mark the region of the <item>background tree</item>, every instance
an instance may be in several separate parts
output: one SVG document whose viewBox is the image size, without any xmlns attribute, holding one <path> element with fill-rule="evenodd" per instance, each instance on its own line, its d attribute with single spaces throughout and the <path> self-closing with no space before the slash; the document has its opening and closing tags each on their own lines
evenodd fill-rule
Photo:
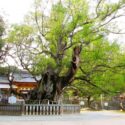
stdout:
<svg viewBox="0 0 125 125">
<path fill-rule="evenodd" d="M 8 44 L 5 40 L 5 24 L 3 19 L 0 15 L 0 64 L 4 63 L 7 61 L 5 59 L 10 49 L 9 45 Z"/>
<path fill-rule="evenodd" d="M 119 93 L 117 92 L 124 92 L 125 85 L 124 82 L 125 82 L 124 75 L 124 69 L 119 68 L 118 65 L 121 65 L 124 53 L 121 52 L 119 47 L 118 44 L 114 43 L 111 44 L 104 39 L 102 43 L 100 40 L 88 45 L 88 47 L 84 49 L 83 53 L 81 55 L 81 64 L 79 69 L 75 77 L 75 81 L 72 85 L 76 87 L 80 92 L 80 96 L 82 97 L 86 97 L 88 101 L 88 106 L 90 106 L 91 102 L 91 98 L 94 98 L 95 101 L 100 98 L 100 95 L 103 94 L 106 96 L 111 98 L 113 96 L 117 94 Z"/>
<path fill-rule="evenodd" d="M 3 53 L 2 46 L 3 48 L 4 44 L 2 38 L 4 31 L 4 22 L 1 16 L 0 18 L 0 61 L 2 61 L 2 58 L 4 54 Z"/>
</svg>

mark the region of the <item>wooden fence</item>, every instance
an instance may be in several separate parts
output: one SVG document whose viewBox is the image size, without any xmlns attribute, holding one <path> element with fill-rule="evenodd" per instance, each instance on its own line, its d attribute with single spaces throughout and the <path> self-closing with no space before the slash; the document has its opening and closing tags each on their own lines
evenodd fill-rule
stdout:
<svg viewBox="0 0 125 125">
<path fill-rule="evenodd" d="M 64 114 L 79 113 L 80 111 L 80 107 L 79 105 L 67 104 L 62 104 L 64 105 L 58 104 L 32 104 L 16 105 L 4 104 L 0 104 L 0 115 L 57 115 Z"/>
<path fill-rule="evenodd" d="M 56 105 L 52 104 L 54 105 L 50 105 L 42 104 L 43 105 L 39 104 L 25 104 L 24 107 L 24 112 L 23 110 L 24 115 L 57 115 L 61 114 L 61 106 L 60 105 Z"/>
</svg>

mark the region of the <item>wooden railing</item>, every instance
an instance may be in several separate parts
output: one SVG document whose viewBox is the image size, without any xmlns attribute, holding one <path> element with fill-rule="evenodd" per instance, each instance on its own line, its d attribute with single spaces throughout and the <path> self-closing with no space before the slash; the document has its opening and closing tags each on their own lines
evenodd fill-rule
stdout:
<svg viewBox="0 0 125 125">
<path fill-rule="evenodd" d="M 67 104 L 60 105 L 56 104 L 48 104 L 50 105 L 46 104 L 25 104 L 24 107 L 23 114 L 26 115 L 57 115 L 64 114 L 79 113 L 80 111 L 80 107 L 79 105 Z"/>
<path fill-rule="evenodd" d="M 27 104 L 21 105 L 13 104 L 15 105 L 5 104 L 0 104 L 0 115 L 57 115 L 64 114 L 79 113 L 80 111 L 80 107 L 79 105 L 69 104 L 61 104 L 63 105 L 59 104 Z"/>
<path fill-rule="evenodd" d="M 61 114 L 61 106 L 59 105 L 54 104 L 56 105 L 52 104 L 53 105 L 42 104 L 25 104 L 24 107 L 24 112 L 23 110 L 24 115 L 57 115 Z"/>
</svg>

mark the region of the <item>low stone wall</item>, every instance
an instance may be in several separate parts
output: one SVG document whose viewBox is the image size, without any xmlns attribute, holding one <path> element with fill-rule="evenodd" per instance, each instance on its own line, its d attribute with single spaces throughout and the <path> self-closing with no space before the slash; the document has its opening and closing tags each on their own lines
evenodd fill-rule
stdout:
<svg viewBox="0 0 125 125">
<path fill-rule="evenodd" d="M 10 104 L 0 104 L 0 115 L 17 115 L 15 116 L 20 115 L 22 115 L 23 107 L 23 105 L 13 104 L 14 105 Z"/>
<path fill-rule="evenodd" d="M 25 104 L 21 105 L 17 104 L 19 105 L 15 104 L 14 105 L 10 104 L 12 105 L 8 104 L 1 104 L 0 107 L 0 115 L 54 115 L 67 114 L 76 113 L 80 113 L 80 107 L 79 105 L 69 104 L 61 104 L 63 105 L 59 104 Z"/>
</svg>

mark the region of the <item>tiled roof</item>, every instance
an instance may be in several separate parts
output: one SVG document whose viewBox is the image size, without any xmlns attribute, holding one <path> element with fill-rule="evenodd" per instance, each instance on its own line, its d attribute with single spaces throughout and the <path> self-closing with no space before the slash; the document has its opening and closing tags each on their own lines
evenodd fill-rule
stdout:
<svg viewBox="0 0 125 125">
<path fill-rule="evenodd" d="M 0 76 L 0 83 L 9 83 L 8 79 L 6 79 L 8 78 L 4 76 Z"/>
<path fill-rule="evenodd" d="M 19 82 L 36 82 L 34 78 L 32 77 L 33 76 L 27 73 L 15 73 L 14 76 L 14 81 Z M 0 76 L 0 83 L 9 83 L 7 76 Z"/>
</svg>

